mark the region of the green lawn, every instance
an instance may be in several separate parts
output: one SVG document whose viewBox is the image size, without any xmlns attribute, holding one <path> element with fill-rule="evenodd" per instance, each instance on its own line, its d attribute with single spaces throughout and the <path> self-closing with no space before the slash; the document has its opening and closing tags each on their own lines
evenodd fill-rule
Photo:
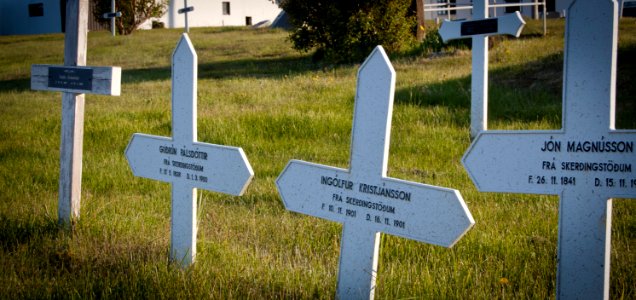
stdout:
<svg viewBox="0 0 636 300">
<path fill-rule="evenodd" d="M 291 158 L 347 168 L 357 65 L 336 66 L 312 63 L 310 56 L 293 50 L 284 31 L 264 30 L 193 28 L 190 35 L 199 57 L 198 108 L 198 141 L 243 147 L 256 175 L 244 196 L 235 197 L 199 190 L 198 263 L 184 271 L 168 263 L 170 220 L 170 184 L 134 177 L 123 154 L 133 132 L 171 136 L 170 59 L 181 30 L 150 30 L 112 38 L 108 32 L 89 32 L 88 65 L 117 65 L 123 68 L 121 97 L 87 95 L 86 104 L 81 218 L 73 232 L 57 229 L 57 214 L 61 97 L 59 93 L 30 91 L 30 64 L 62 64 L 63 35 L 0 36 L 0 225 L 0 298 L 96 298 L 100 297 L 151 298 L 334 298 L 341 227 L 336 223 L 285 211 L 273 182 Z M 555 298 L 558 199 L 554 196 L 478 193 L 459 161 L 469 145 L 470 50 L 458 50 L 432 56 L 392 55 L 397 81 L 388 169 L 390 177 L 459 189 L 477 223 L 451 250 L 386 235 L 382 235 L 376 299 L 430 299 Z M 541 37 L 541 23 L 530 21 L 520 39 L 497 39 L 490 53 L 490 129 L 553 129 L 561 127 L 561 100 L 563 20 L 549 20 L 549 36 Z M 610 298 L 636 299 L 636 201 L 614 199 Z M 618 57 L 617 128 L 636 129 L 636 29 L 635 19 L 622 19 Z"/>
</svg>

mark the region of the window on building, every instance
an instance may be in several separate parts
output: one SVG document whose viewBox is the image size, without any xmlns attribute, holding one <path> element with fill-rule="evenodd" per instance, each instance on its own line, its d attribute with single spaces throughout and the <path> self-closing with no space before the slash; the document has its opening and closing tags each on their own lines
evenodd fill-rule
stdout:
<svg viewBox="0 0 636 300">
<path fill-rule="evenodd" d="M 223 15 L 230 15 L 230 2 L 222 2 L 222 5 Z"/>
<path fill-rule="evenodd" d="M 521 10 L 521 7 L 519 6 L 513 6 L 509 7 L 506 7 L 505 9 L 505 13 L 513 13 Z M 507 0 L 504 2 L 509 3 L 519 3 L 522 1 L 518 0 Z"/>
<path fill-rule="evenodd" d="M 29 17 L 39 17 L 44 16 L 44 12 L 43 3 L 34 3 L 28 5 L 28 9 Z"/>
<path fill-rule="evenodd" d="M 446 7 L 455 8 L 456 6 L 456 0 L 451 0 L 449 1 L 445 0 L 437 0 L 437 3 L 440 4 L 448 4 L 444 6 L 436 6 L 433 8 L 448 8 Z M 455 10 L 451 10 L 449 11 L 446 10 L 442 11 L 437 11 L 437 15 L 442 16 L 446 16 L 450 11 L 450 15 L 456 15 L 457 11 Z"/>
<path fill-rule="evenodd" d="M 245 22 L 246 26 L 251 26 L 252 24 L 252 17 L 250 16 L 246 16 L 245 18 Z"/>
</svg>

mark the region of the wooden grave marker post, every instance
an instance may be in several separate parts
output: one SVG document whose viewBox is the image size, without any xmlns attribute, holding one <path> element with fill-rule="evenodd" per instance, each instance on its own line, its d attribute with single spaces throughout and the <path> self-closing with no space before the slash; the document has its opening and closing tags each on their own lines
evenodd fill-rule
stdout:
<svg viewBox="0 0 636 300">
<path fill-rule="evenodd" d="M 395 72 L 382 47 L 378 45 L 359 69 L 353 123 L 349 170 L 294 160 L 290 161 L 276 181 L 277 187 L 284 203 L 288 210 L 343 223 L 337 290 L 337 299 L 370 299 L 374 297 L 375 279 L 377 270 L 380 232 L 447 247 L 454 245 L 473 225 L 474 221 L 459 192 L 456 190 L 401 180 L 387 177 L 388 152 L 395 82 Z"/>
<path fill-rule="evenodd" d="M 471 105 L 470 124 L 470 133 L 471 139 L 475 138 L 479 132 L 487 129 L 488 100 L 488 67 L 489 63 L 488 54 L 488 36 L 493 35 L 508 34 L 518 38 L 525 24 L 519 12 L 494 18 L 488 18 L 488 9 L 487 0 L 475 0 L 473 3 L 473 17 L 471 21 L 454 21 L 444 20 L 439 30 L 439 33 L 445 43 L 450 40 L 472 37 Z"/>
<path fill-rule="evenodd" d="M 233 195 L 243 195 L 254 174 L 242 148 L 197 142 L 197 55 L 188 36 L 184 32 L 173 54 L 172 63 L 172 138 L 135 133 L 131 139 L 125 153 L 134 175 L 172 183 L 171 238 L 170 259 L 185 267 L 193 263 L 196 256 L 197 213 L 196 200 L 196 189 L 200 188 Z"/>
<path fill-rule="evenodd" d="M 116 11 L 116 7 L 115 0 L 111 0 L 111 12 L 109 13 L 103 13 L 102 18 L 106 19 L 110 19 L 111 25 L 111 33 L 113 37 L 116 36 L 116 29 L 115 18 L 119 17 L 123 16 L 122 15 L 121 11 Z"/>
<path fill-rule="evenodd" d="M 188 13 L 193 11 L 194 9 L 194 7 L 192 6 L 188 6 L 187 1 L 188 0 L 184 0 L 184 8 L 178 10 L 179 15 L 180 14 L 184 14 L 185 20 L 185 25 L 184 30 L 186 33 L 190 33 L 189 32 Z"/>
<path fill-rule="evenodd" d="M 64 66 L 42 65 L 31 65 L 31 86 L 32 90 L 57 91 L 62 91 L 62 113 L 60 159 L 60 171 L 58 213 L 59 222 L 64 225 L 69 226 L 79 217 L 80 209 L 82 169 L 82 161 L 85 93 L 120 96 L 121 67 L 84 67 L 86 63 L 88 0 L 68 0 L 66 4 L 66 24 L 64 62 Z"/>
<path fill-rule="evenodd" d="M 471 178 L 480 191 L 558 195 L 560 200 L 558 248 L 557 257 L 557 297 L 563 299 L 608 299 L 609 285 L 612 197 L 636 198 L 636 155 L 633 150 L 636 139 L 636 130 L 614 130 L 617 33 L 617 8 L 615 0 L 581 0 L 571 3 L 566 21 L 564 68 L 563 125 L 562 130 L 528 131 L 486 131 L 479 134 L 465 154 L 463 163 Z"/>
</svg>

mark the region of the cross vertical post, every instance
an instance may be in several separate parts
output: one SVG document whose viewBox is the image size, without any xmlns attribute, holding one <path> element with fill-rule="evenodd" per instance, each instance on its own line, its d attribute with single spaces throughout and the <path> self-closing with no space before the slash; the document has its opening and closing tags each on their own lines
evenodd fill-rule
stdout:
<svg viewBox="0 0 636 300">
<path fill-rule="evenodd" d="M 444 42 L 454 39 L 472 37 L 472 61 L 471 94 L 470 135 L 472 140 L 476 137 L 478 133 L 487 129 L 488 109 L 488 67 L 489 63 L 488 36 L 493 35 L 506 34 L 518 37 L 525 24 L 519 12 L 509 14 L 494 18 L 488 18 L 488 0 L 475 0 L 473 3 L 473 17 L 471 21 L 454 21 L 444 20 L 439 30 L 439 32 Z"/>
<path fill-rule="evenodd" d="M 115 23 L 115 19 L 113 16 L 111 19 L 111 33 L 113 37 L 116 35 Z M 111 0 L 111 13 L 116 13 L 116 9 L 115 0 Z"/>
<path fill-rule="evenodd" d="M 111 12 L 102 14 L 102 18 L 106 19 L 110 19 L 111 25 L 111 33 L 113 37 L 116 36 L 116 29 L 115 18 L 123 16 L 122 15 L 120 11 L 116 11 L 115 0 L 111 0 Z"/>
<path fill-rule="evenodd" d="M 291 160 L 275 182 L 286 209 L 338 222 L 343 223 L 336 299 L 372 299 L 374 295 L 379 253 L 379 240 L 381 232 L 451 248 L 473 225 L 474 221 L 458 191 L 387 177 L 388 154 L 395 82 L 395 72 L 382 47 L 378 45 L 358 70 L 358 76 L 351 141 L 350 166 L 348 170 L 301 161 Z"/>
<path fill-rule="evenodd" d="M 471 178 L 480 191 L 543 194 L 558 195 L 560 207 L 557 258 L 557 299 L 608 299 L 609 287 L 612 197 L 636 198 L 636 155 L 633 148 L 636 143 L 636 130 L 616 130 L 614 125 L 616 77 L 616 59 L 618 24 L 616 0 L 574 0 L 569 7 L 566 22 L 564 58 L 563 107 L 562 130 L 529 131 L 485 131 L 479 134 L 466 152 L 462 161 Z"/>
<path fill-rule="evenodd" d="M 475 138 L 479 132 L 487 129 L 488 115 L 488 71 L 489 61 L 488 36 L 474 36 L 472 39 L 472 60 L 471 93 L 471 103 L 470 134 L 471 138 Z M 488 18 L 488 0 L 473 0 L 473 20 Z"/>
<path fill-rule="evenodd" d="M 61 130 L 59 195 L 58 210 L 59 222 L 68 225 L 72 224 L 73 219 L 79 218 L 81 193 L 83 140 L 84 126 L 84 115 L 85 95 L 76 93 L 62 92 L 62 119 Z M 84 66 L 86 63 L 87 41 L 88 0 L 67 0 L 66 5 L 66 22 L 64 66 Z"/>
</svg>

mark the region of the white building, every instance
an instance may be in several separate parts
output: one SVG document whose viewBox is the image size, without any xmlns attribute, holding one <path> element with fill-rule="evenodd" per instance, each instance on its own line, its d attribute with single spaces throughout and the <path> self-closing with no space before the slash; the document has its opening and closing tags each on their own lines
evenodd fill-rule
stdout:
<svg viewBox="0 0 636 300">
<path fill-rule="evenodd" d="M 194 11 L 188 13 L 188 19 L 189 27 L 208 27 L 231 26 L 250 26 L 258 24 L 271 23 L 275 20 L 282 11 L 278 6 L 279 1 L 273 0 L 188 0 L 187 4 L 194 7 Z M 181 28 L 185 26 L 185 19 L 182 14 L 178 14 L 178 10 L 184 7 L 184 0 L 171 0 L 167 12 L 159 21 L 164 23 L 167 28 Z"/>
<path fill-rule="evenodd" d="M 0 0 L 0 35 L 17 35 L 28 34 L 51 33 L 57 33 L 62 31 L 63 16 L 64 14 L 61 4 L 66 0 Z"/>
<path fill-rule="evenodd" d="M 440 19 L 446 19 L 450 16 L 451 19 L 471 19 L 472 13 L 472 9 L 462 9 L 458 10 L 429 11 L 425 12 L 425 19 L 429 20 Z M 534 6 L 515 6 L 511 7 L 500 7 L 496 8 L 492 7 L 489 10 L 489 16 L 492 17 L 514 12 L 519 11 L 524 17 L 531 18 L 535 16 L 535 10 Z M 437 8 L 441 9 L 447 7 L 461 7 L 472 6 L 472 0 L 423 0 L 426 6 L 425 10 Z M 545 0 L 546 5 L 546 11 L 548 16 L 562 16 L 572 1 L 573 0 Z M 538 1 L 543 2 L 544 0 L 489 0 L 490 5 L 524 3 L 526 4 Z M 538 6 L 538 16 L 542 16 L 543 6 Z"/>
<path fill-rule="evenodd" d="M 245 26 L 272 23 L 282 11 L 278 6 L 278 0 L 188 0 L 188 6 L 194 6 L 194 11 L 188 13 L 188 22 L 190 27 L 225 26 Z M 0 0 L 0 35 L 10 35 L 58 33 L 63 31 L 65 19 L 65 6 L 66 0 Z M 178 14 L 178 9 L 183 8 L 184 0 L 171 0 L 165 15 L 157 20 L 164 23 L 167 28 L 183 28 L 185 23 L 185 18 L 182 14 Z M 89 11 L 89 29 L 97 30 L 99 27 Z M 151 28 L 151 21 L 150 21 L 141 28 Z M 119 1 L 130 1 L 128 0 L 115 0 Z"/>
</svg>

